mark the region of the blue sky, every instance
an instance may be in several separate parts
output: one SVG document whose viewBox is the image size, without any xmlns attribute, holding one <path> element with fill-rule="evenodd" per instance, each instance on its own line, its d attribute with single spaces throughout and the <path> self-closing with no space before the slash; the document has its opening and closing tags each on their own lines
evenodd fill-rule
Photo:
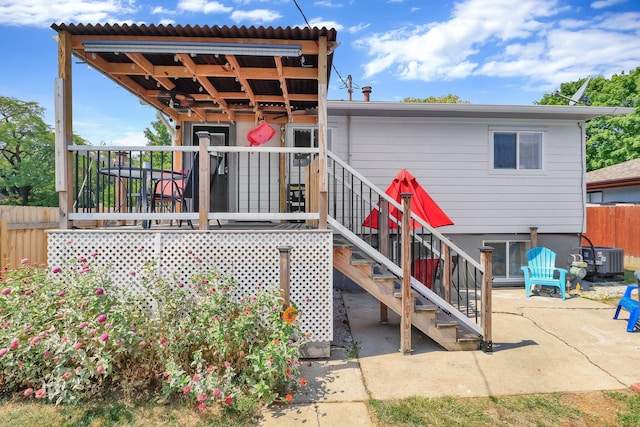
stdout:
<svg viewBox="0 0 640 427">
<path fill-rule="evenodd" d="M 400 101 L 405 97 L 425 97 L 452 94 L 476 104 L 531 104 L 563 83 L 590 76 L 619 74 L 640 67 L 640 4 L 635 0 L 469 0 L 450 1 L 429 0 L 297 0 L 310 25 L 337 28 L 340 45 L 335 52 L 328 99 L 349 99 L 345 82 L 351 74 L 354 86 L 353 100 L 362 100 L 362 86 L 372 86 L 371 101 Z M 162 1 L 132 0 L 0 0 L 0 36 L 4 60 L 0 65 L 0 95 L 37 102 L 46 109 L 45 121 L 53 127 L 53 86 L 57 71 L 57 44 L 51 23 L 121 23 L 260 26 L 304 26 L 305 21 L 293 0 L 184 0 Z M 93 143 L 144 145 L 143 131 L 155 118 L 155 110 L 141 104 L 130 94 L 85 65 L 74 64 L 73 71 L 74 132 Z"/>
</svg>

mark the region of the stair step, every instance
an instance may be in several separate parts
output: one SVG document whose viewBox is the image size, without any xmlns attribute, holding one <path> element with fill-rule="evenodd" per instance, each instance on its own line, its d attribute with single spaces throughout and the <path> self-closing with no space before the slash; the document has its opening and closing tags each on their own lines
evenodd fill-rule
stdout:
<svg viewBox="0 0 640 427">
<path fill-rule="evenodd" d="M 460 342 L 479 342 L 481 338 L 474 334 L 462 332 L 458 334 L 457 340 Z"/>
<path fill-rule="evenodd" d="M 451 328 L 453 327 L 457 327 L 460 325 L 456 322 L 454 322 L 440 323 L 440 322 L 436 324 L 436 328 L 441 329 Z"/>
<path fill-rule="evenodd" d="M 393 294 L 395 298 L 402 298 L 402 292 L 394 292 L 394 294 Z M 417 298 L 420 294 L 413 290 L 411 292 L 411 297 Z"/>
</svg>

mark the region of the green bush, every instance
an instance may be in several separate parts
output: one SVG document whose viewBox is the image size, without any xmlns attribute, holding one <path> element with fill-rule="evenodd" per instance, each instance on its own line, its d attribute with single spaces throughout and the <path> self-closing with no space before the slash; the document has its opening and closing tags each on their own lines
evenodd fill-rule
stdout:
<svg viewBox="0 0 640 427">
<path fill-rule="evenodd" d="M 75 260 L 70 265 L 49 270 L 30 267 L 25 259 L 20 269 L 3 271 L 0 284 L 0 392 L 21 392 L 26 398 L 47 399 L 59 403 L 85 399 L 113 390 L 127 393 L 162 392 L 165 397 L 187 395 L 202 409 L 212 404 L 233 404 L 238 397 L 252 396 L 268 404 L 277 400 L 290 401 L 292 392 L 307 381 L 300 377 L 299 349 L 307 341 L 296 318 L 298 313 L 294 305 L 285 305 L 276 287 L 257 288 L 255 295 L 237 296 L 235 281 L 213 269 L 192 277 L 187 284 L 161 278 L 152 266 L 128 272 L 136 288 L 116 284 L 109 278 L 108 269 L 93 269 L 92 262 L 97 253 Z"/>
</svg>

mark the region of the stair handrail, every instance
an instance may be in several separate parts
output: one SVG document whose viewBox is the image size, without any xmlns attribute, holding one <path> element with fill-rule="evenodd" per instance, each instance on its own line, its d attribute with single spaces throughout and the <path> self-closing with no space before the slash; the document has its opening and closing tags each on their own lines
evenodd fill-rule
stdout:
<svg viewBox="0 0 640 427">
<path fill-rule="evenodd" d="M 399 278 L 403 278 L 403 270 L 393 262 L 349 230 L 328 214 L 327 220 L 329 225 L 350 241 L 372 259 L 377 262 L 385 266 L 388 270 Z M 454 307 L 418 280 L 412 276 L 411 279 L 411 287 L 418 292 L 424 297 L 436 304 L 442 310 L 468 328 L 479 336 L 483 336 L 483 332 L 481 327 L 469 318 L 465 316 Z"/>
<path fill-rule="evenodd" d="M 380 197 L 385 199 L 389 204 L 395 207 L 398 211 L 403 213 L 402 205 L 395 200 L 348 164 L 332 152 L 328 150 L 327 152 L 329 158 L 337 163 L 344 169 L 353 175 L 370 188 Z M 410 218 L 418 223 L 432 234 L 444 242 L 460 256 L 484 274 L 484 269 L 480 263 L 471 257 L 454 243 L 434 228 L 421 218 L 412 212 Z M 389 214 L 389 218 L 399 224 L 398 219 Z"/>
</svg>

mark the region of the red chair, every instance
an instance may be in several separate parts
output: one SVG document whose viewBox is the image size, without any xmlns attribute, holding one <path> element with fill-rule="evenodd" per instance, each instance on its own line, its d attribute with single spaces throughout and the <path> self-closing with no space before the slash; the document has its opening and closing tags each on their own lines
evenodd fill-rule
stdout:
<svg viewBox="0 0 640 427">
<path fill-rule="evenodd" d="M 155 181 L 150 199 L 151 199 L 151 212 L 176 212 L 178 205 L 183 212 L 186 208 L 184 191 L 187 180 L 187 175 L 186 170 L 179 175 L 175 175 L 171 173 L 164 174 L 162 178 Z M 187 220 L 190 227 L 193 228 L 192 220 Z M 171 219 L 171 224 L 174 222 Z"/>
</svg>

